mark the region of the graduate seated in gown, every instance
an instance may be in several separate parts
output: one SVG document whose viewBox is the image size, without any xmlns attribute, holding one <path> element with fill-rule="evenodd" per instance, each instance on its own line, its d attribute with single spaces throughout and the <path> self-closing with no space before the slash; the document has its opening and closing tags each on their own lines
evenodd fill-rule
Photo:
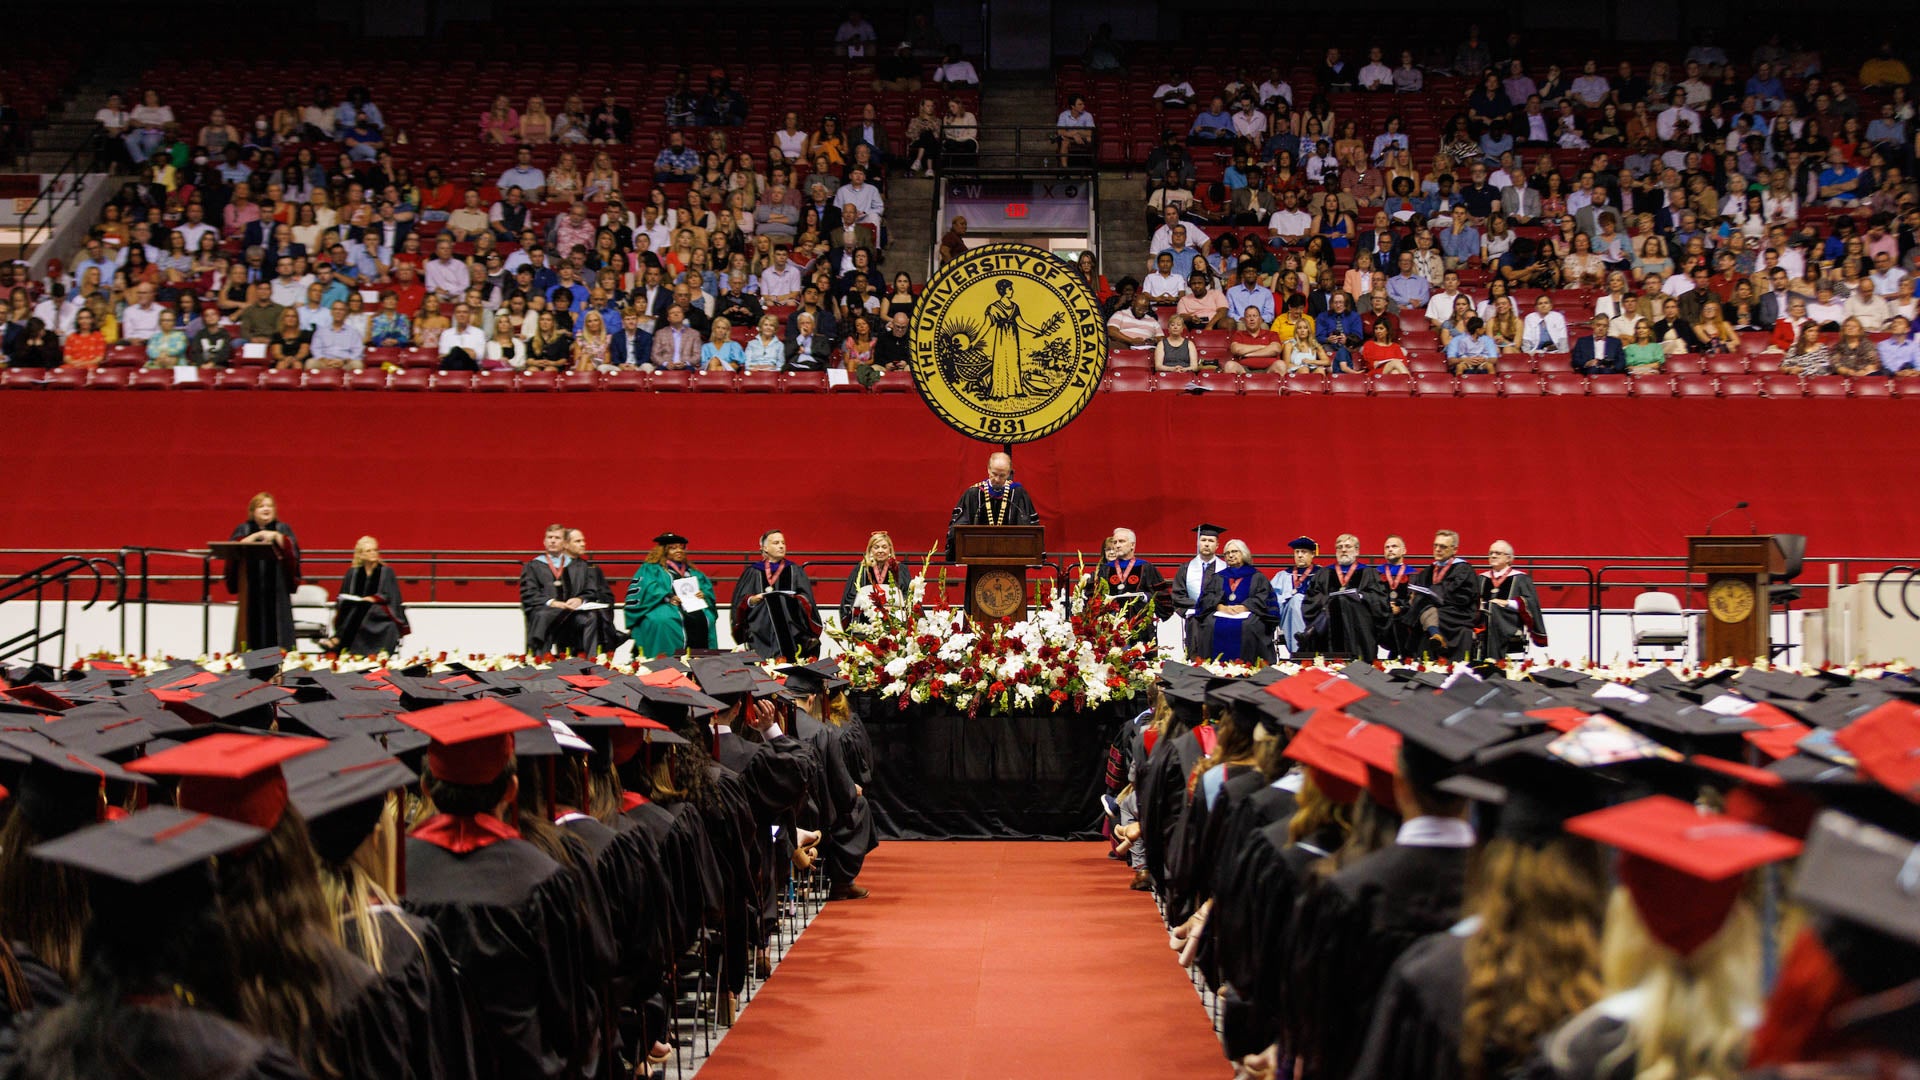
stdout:
<svg viewBox="0 0 1920 1080">
<path fill-rule="evenodd" d="M 1259 661 L 1274 661 L 1274 631 L 1281 618 L 1270 583 L 1252 562 L 1252 555 L 1244 541 L 1234 538 L 1221 547 L 1227 567 L 1211 576 L 1196 608 L 1194 640 L 1190 655 L 1197 661 L 1236 661 L 1250 664 Z"/>
<path fill-rule="evenodd" d="M 364 535 L 356 542 L 352 564 L 343 577 L 338 591 L 333 637 L 319 642 L 324 651 L 337 651 L 356 656 L 372 656 L 395 653 L 402 638 L 411 632 L 394 569 L 382 561 L 378 539 Z"/>
</svg>

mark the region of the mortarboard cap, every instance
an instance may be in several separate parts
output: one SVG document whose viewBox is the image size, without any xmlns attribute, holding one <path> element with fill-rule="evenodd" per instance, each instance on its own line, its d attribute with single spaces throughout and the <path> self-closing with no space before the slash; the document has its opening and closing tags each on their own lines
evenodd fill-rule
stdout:
<svg viewBox="0 0 1920 1080">
<path fill-rule="evenodd" d="M 1436 786 L 1441 790 L 1500 807 L 1490 834 L 1532 846 L 1542 846 L 1563 834 L 1564 820 L 1605 807 L 1609 789 L 1619 786 L 1595 770 L 1576 768 L 1548 750 L 1557 733 L 1543 732 L 1481 750 L 1466 771 L 1446 779 Z"/>
<path fill-rule="evenodd" d="M 324 740 L 227 732 L 217 732 L 129 763 L 129 769 L 149 775 L 179 777 L 178 805 L 269 830 L 279 822 L 288 802 L 288 787 L 280 763 L 326 746 Z"/>
<path fill-rule="evenodd" d="M 163 806 L 147 808 L 122 820 L 93 826 L 30 849 L 34 857 L 74 867 L 99 876 L 135 886 L 151 883 L 213 857 L 256 843 L 267 835 L 263 829 L 208 814 Z"/>
<path fill-rule="evenodd" d="M 1288 547 L 1297 550 L 1310 550 L 1317 551 L 1318 547 L 1317 543 L 1307 536 L 1299 536 L 1288 542 Z"/>
<path fill-rule="evenodd" d="M 1276 697 L 1297 709 L 1340 709 L 1370 695 L 1369 691 L 1361 685 L 1346 679 L 1341 673 L 1308 667 L 1265 688 L 1264 692 Z"/>
<path fill-rule="evenodd" d="M 794 665 L 777 669 L 779 674 L 785 679 L 784 690 L 787 696 L 795 698 L 810 696 L 825 693 L 827 688 L 827 680 L 822 674 L 810 666 Z"/>
<path fill-rule="evenodd" d="M 434 778 L 454 784 L 483 785 L 493 782 L 504 772 L 513 754 L 513 733 L 542 723 L 496 699 L 479 698 L 402 714 L 402 721 L 426 734 L 433 740 L 426 760 Z"/>
<path fill-rule="evenodd" d="M 286 652 L 278 647 L 270 647 L 246 652 L 238 658 L 239 666 L 255 679 L 267 680 L 280 673 L 286 658 Z"/>
<path fill-rule="evenodd" d="M 1200 536 L 1208 536 L 1217 537 L 1224 534 L 1227 530 L 1225 527 L 1207 523 L 1203 523 L 1196 526 L 1191 530 Z"/>
<path fill-rule="evenodd" d="M 144 746 L 158 734 L 153 725 L 145 718 L 122 712 L 115 714 L 102 711 L 83 716 L 64 716 L 40 727 L 46 737 L 75 750 L 102 757 L 124 754 Z"/>
<path fill-rule="evenodd" d="M 317 852 L 328 863 L 344 862 L 355 851 L 378 823 L 390 791 L 411 785 L 417 774 L 369 736 L 354 733 L 336 740 L 319 749 L 290 760 L 283 765 L 290 801 L 304 818 Z"/>
<path fill-rule="evenodd" d="M 1860 772 L 1895 794 L 1912 802 L 1920 802 L 1920 703 L 1895 699 L 1877 706 L 1834 735 L 1834 740 L 1857 759 Z"/>
<path fill-rule="evenodd" d="M 685 544 L 689 542 L 685 536 L 672 532 L 664 532 L 652 538 L 654 543 L 663 546 L 667 546 L 675 544 Z"/>
<path fill-rule="evenodd" d="M 1656 795 L 1568 819 L 1566 831 L 1612 846 L 1621 852 L 1618 875 L 1632 897 L 1641 918 L 1655 939 L 1682 956 L 1690 955 L 1719 931 L 1739 894 L 1743 872 L 1798 854 L 1802 845 L 1795 839 L 1731 816 L 1701 812 L 1692 804 L 1664 795 Z"/>
<path fill-rule="evenodd" d="M 21 732 L 0 732 L 0 758 L 23 765 L 12 783 L 16 809 L 26 817 L 41 838 L 61 835 L 102 819 L 109 803 L 105 786 L 109 781 L 144 786 L 151 782 L 145 777 L 133 774 L 110 760 L 56 743 L 36 734 Z"/>
<path fill-rule="evenodd" d="M 400 701 L 404 707 L 414 710 L 428 709 L 434 706 L 461 700 L 464 695 L 431 679 L 409 675 L 389 673 L 386 678 L 387 683 L 400 692 Z"/>
<path fill-rule="evenodd" d="M 559 757 L 563 751 L 547 721 L 537 720 L 535 726 L 517 730 L 512 733 L 514 756 L 523 763 L 532 758 Z"/>
<path fill-rule="evenodd" d="M 1596 685 L 1601 681 L 1584 672 L 1569 668 L 1547 666 L 1530 669 L 1527 673 L 1528 679 L 1549 686 L 1575 688 L 1584 688 L 1591 684 Z"/>
<path fill-rule="evenodd" d="M 275 707 L 278 702 L 292 699 L 294 693 L 286 687 L 244 680 L 197 693 L 184 694 L 166 702 L 167 708 L 191 724 L 225 723 L 260 729 L 270 728 L 275 718 Z"/>
<path fill-rule="evenodd" d="M 1920 867 L 1920 845 L 1914 840 L 1831 810 L 1821 813 L 1812 826 L 1794 884 L 1794 898 L 1806 906 L 1829 915 L 1847 919 L 1906 942 L 1920 946 L 1920 880 L 1916 879 L 1916 867 Z"/>
<path fill-rule="evenodd" d="M 51 713 L 63 712 L 74 707 L 76 702 L 58 694 L 38 683 L 23 683 L 15 686 L 0 688 L 0 702 L 11 702 L 36 712 Z"/>
</svg>

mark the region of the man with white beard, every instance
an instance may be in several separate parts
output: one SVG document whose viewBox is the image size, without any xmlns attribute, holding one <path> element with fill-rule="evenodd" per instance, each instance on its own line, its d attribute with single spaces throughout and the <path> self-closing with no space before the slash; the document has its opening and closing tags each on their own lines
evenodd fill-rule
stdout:
<svg viewBox="0 0 1920 1080">
<path fill-rule="evenodd" d="M 1380 619 L 1388 613 L 1387 587 L 1373 568 L 1358 561 L 1359 541 L 1353 534 L 1341 534 L 1335 541 L 1335 562 L 1314 572 L 1307 585 L 1302 605 L 1304 627 L 1298 640 L 1302 654 L 1349 657 L 1370 663 L 1377 657 L 1376 630 Z"/>
</svg>

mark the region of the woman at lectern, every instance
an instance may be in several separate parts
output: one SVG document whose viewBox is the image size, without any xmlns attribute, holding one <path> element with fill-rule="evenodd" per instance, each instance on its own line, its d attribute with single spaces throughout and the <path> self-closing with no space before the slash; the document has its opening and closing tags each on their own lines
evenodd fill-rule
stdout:
<svg viewBox="0 0 1920 1080">
<path fill-rule="evenodd" d="M 249 500 L 247 520 L 233 529 L 228 540 L 270 546 L 274 556 L 228 560 L 224 577 L 229 592 L 238 596 L 242 572 L 248 575 L 248 605 L 235 616 L 244 621 L 242 639 L 249 650 L 276 646 L 291 651 L 296 645 L 290 596 L 301 582 L 299 547 L 292 528 L 278 519 L 274 495 L 261 491 Z"/>
</svg>

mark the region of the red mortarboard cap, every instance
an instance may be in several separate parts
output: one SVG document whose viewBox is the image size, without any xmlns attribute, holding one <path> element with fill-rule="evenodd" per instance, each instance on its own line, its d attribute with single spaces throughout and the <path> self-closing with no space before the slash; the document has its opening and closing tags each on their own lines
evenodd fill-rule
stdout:
<svg viewBox="0 0 1920 1080">
<path fill-rule="evenodd" d="M 1377 804 L 1390 808 L 1395 805 L 1392 780 L 1397 770 L 1397 757 L 1402 738 L 1399 733 L 1383 725 L 1366 722 L 1329 708 L 1316 711 L 1296 739 L 1305 738 L 1310 742 L 1305 752 L 1320 759 L 1314 760 L 1295 754 L 1291 743 L 1286 754 L 1353 785 L 1366 788 Z M 1315 744 L 1333 751 L 1333 757 L 1318 754 L 1310 745 Z M 1340 764 L 1339 758 L 1345 758 L 1350 764 Z"/>
<path fill-rule="evenodd" d="M 1336 672 L 1307 668 L 1294 675 L 1265 687 L 1266 692 L 1277 697 L 1298 709 L 1339 709 L 1357 700 L 1368 696 L 1368 691 L 1357 683 Z"/>
<path fill-rule="evenodd" d="M 1741 889 L 1740 875 L 1759 866 L 1799 854 L 1800 841 L 1755 824 L 1724 815 L 1705 813 L 1688 803 L 1662 794 L 1567 819 L 1565 831 L 1613 846 L 1620 851 L 1619 878 L 1629 891 L 1641 918 L 1654 938 L 1684 957 L 1717 934 Z"/>
<path fill-rule="evenodd" d="M 1570 706 L 1557 706 L 1526 711 L 1525 715 L 1545 722 L 1547 726 L 1558 732 L 1564 733 L 1569 732 L 1580 726 L 1592 717 L 1593 713 Z"/>
<path fill-rule="evenodd" d="M 541 722 L 495 698 L 479 698 L 403 714 L 398 718 L 432 738 L 427 762 L 435 778 L 454 784 L 485 785 L 499 778 L 513 756 L 513 732 L 545 725 Z"/>
<path fill-rule="evenodd" d="M 1731 816 L 1801 839 L 1806 837 L 1820 804 L 1804 792 L 1789 785 L 1786 778 L 1774 772 L 1741 763 L 1704 755 L 1695 755 L 1688 759 L 1690 764 L 1739 781 L 1741 785 L 1726 793 L 1726 811 Z"/>
<path fill-rule="evenodd" d="M 56 712 L 63 712 L 73 707 L 76 703 L 53 693 L 38 683 L 25 683 L 15 686 L 0 688 L 0 697 L 37 710 Z"/>
<path fill-rule="evenodd" d="M 1858 759 L 1860 772 L 1908 801 L 1920 802 L 1920 703 L 1903 700 L 1893 700 L 1879 705 L 1836 733 L 1835 740 Z"/>
<path fill-rule="evenodd" d="M 698 684 L 683 670 L 669 668 L 641 673 L 638 677 L 641 682 L 647 685 L 668 687 L 681 686 L 697 690 Z"/>
<path fill-rule="evenodd" d="M 219 732 L 131 762 L 128 769 L 152 775 L 181 777 L 178 799 L 182 808 L 203 812 L 270 830 L 279 822 L 288 801 L 287 783 L 279 765 L 283 762 L 328 745 L 320 739 Z"/>
</svg>

